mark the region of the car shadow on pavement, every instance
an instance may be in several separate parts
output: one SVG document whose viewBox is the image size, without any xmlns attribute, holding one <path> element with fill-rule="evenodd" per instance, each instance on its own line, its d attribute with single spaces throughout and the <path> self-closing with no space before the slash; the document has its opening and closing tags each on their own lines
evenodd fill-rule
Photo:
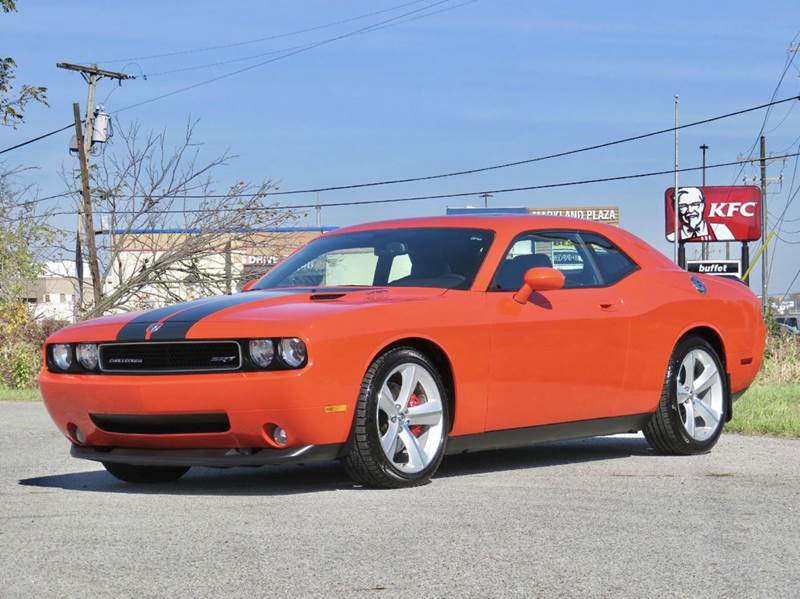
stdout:
<svg viewBox="0 0 800 599">
<path fill-rule="evenodd" d="M 298 466 L 283 466 L 225 469 L 195 468 L 179 481 L 161 484 L 132 484 L 119 481 L 102 469 L 29 478 L 18 481 L 21 486 L 58 488 L 66 490 L 132 494 L 207 495 L 233 496 L 240 495 L 277 496 L 362 488 L 349 480 L 343 467 L 336 462 Z M 450 455 L 445 458 L 435 478 L 476 475 L 524 469 L 532 469 L 653 454 L 644 439 L 633 437 L 604 437 L 474 453 Z"/>
<path fill-rule="evenodd" d="M 196 467 L 176 482 L 152 484 L 133 484 L 120 481 L 101 468 L 91 471 L 60 474 L 24 479 L 19 481 L 19 485 L 28 486 L 58 488 L 71 491 L 85 491 L 115 493 L 167 495 L 274 496 L 300 494 L 356 488 L 339 464 L 332 462 L 308 465 L 248 467 L 221 469 Z"/>
<path fill-rule="evenodd" d="M 472 453 L 453 454 L 445 458 L 434 478 L 461 476 L 522 469 L 530 469 L 607 460 L 654 454 L 643 437 L 596 437 L 594 438 L 538 444 L 520 448 L 504 449 Z"/>
</svg>

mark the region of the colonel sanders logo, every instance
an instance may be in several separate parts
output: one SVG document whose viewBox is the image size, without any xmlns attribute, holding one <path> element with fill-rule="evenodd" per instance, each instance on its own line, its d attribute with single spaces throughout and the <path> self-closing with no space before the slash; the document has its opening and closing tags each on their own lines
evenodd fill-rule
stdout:
<svg viewBox="0 0 800 599">
<path fill-rule="evenodd" d="M 736 239 L 727 224 L 708 222 L 707 217 L 706 202 L 702 189 L 695 187 L 687 187 L 678 189 L 678 215 L 680 226 L 680 240 L 693 241 L 727 241 Z M 674 241 L 674 233 L 670 233 L 666 236 L 670 241 Z M 674 195 L 672 200 L 674 204 Z"/>
</svg>

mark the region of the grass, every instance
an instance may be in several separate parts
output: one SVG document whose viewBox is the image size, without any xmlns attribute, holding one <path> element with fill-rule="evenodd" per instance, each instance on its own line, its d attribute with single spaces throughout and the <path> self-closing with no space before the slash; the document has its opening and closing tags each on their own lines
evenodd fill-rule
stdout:
<svg viewBox="0 0 800 599">
<path fill-rule="evenodd" d="M 725 426 L 727 431 L 745 434 L 800 438 L 800 342 L 776 335 L 769 340 L 763 367 L 756 381 L 740 400 L 734 404 L 734 419 Z M 41 399 L 38 388 L 15 390 L 0 385 L 0 401 L 37 401 Z"/>
<path fill-rule="evenodd" d="M 16 389 L 11 389 L 0 385 L 0 401 L 39 401 L 41 398 L 38 388 Z"/>
<path fill-rule="evenodd" d="M 800 382 L 796 383 L 757 383 L 752 386 L 739 401 L 734 404 L 734 417 L 726 426 L 726 431 L 755 435 L 766 435 L 784 437 L 800 438 Z"/>
<path fill-rule="evenodd" d="M 753 385 L 740 400 L 734 404 L 734 419 L 726 425 L 725 431 L 753 435 L 764 435 L 794 438 L 800 438 L 800 383 L 765 383 L 761 382 Z M 37 401 L 42 398 L 37 388 L 16 390 L 0 386 L 0 401 Z"/>
</svg>

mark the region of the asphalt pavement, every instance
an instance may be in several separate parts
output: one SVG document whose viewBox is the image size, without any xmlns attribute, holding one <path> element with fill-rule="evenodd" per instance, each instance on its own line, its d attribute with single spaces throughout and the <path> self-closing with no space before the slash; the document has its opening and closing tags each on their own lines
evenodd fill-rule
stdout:
<svg viewBox="0 0 800 599">
<path fill-rule="evenodd" d="M 394 491 L 367 490 L 354 486 L 337 464 L 228 470 L 196 469 L 175 484 L 135 487 L 112 479 L 99 465 L 69 458 L 67 441 L 57 432 L 40 403 L 0 402 L 0 597 L 371 597 L 779 597 L 796 595 L 800 582 L 800 441 L 725 435 L 711 454 L 692 457 L 656 457 L 639 436 L 599 438 L 446 458 L 437 477 L 425 487 Z"/>
</svg>

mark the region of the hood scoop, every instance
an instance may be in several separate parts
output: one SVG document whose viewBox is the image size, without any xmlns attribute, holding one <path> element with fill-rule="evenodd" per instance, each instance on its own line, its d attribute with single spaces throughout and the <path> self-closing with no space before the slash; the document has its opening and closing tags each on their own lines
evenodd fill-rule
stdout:
<svg viewBox="0 0 800 599">
<path fill-rule="evenodd" d="M 335 300 L 344 297 L 347 293 L 319 293 L 317 294 L 313 294 L 310 296 L 310 300 L 315 301 L 322 301 Z"/>
</svg>

